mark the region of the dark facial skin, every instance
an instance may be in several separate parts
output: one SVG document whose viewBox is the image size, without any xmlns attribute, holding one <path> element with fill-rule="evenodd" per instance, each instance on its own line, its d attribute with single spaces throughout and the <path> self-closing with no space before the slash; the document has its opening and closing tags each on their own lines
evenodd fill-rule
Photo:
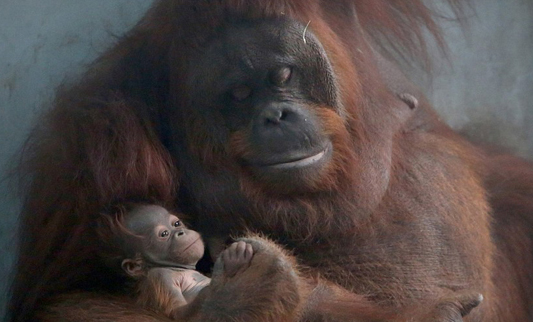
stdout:
<svg viewBox="0 0 533 322">
<path fill-rule="evenodd" d="M 126 227 L 133 233 L 143 237 L 141 244 L 138 248 L 138 252 L 147 260 L 154 264 L 169 265 L 195 265 L 204 253 L 204 245 L 200 235 L 195 231 L 186 228 L 184 224 L 180 221 L 178 217 L 170 213 L 164 208 L 154 205 L 143 205 L 134 209 L 126 215 L 125 222 Z"/>
<path fill-rule="evenodd" d="M 311 32 L 306 32 L 305 43 L 302 39 L 304 26 L 289 21 L 277 21 L 271 24 L 249 24 L 245 22 L 228 27 L 211 45 L 203 49 L 191 64 L 195 69 L 187 83 L 187 92 L 191 97 L 191 113 L 203 120 L 209 130 L 211 145 L 226 146 L 234 160 L 252 179 L 284 190 L 288 188 L 300 189 L 319 181 L 322 170 L 329 164 L 333 150 L 332 143 L 325 131 L 317 110 L 330 109 L 339 115 L 343 114 L 331 65 L 321 45 Z"/>
</svg>

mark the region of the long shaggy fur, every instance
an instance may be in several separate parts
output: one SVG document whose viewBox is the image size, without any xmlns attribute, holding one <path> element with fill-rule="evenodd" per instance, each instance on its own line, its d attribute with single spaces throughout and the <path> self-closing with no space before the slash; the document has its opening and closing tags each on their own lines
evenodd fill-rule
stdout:
<svg viewBox="0 0 533 322">
<path fill-rule="evenodd" d="M 531 318 L 533 248 L 532 244 L 533 174 L 531 165 L 515 158 L 489 155 L 470 144 L 442 124 L 425 98 L 375 49 L 378 45 L 424 61 L 426 29 L 441 46 L 445 46 L 433 13 L 424 1 L 371 0 L 277 0 L 259 1 L 237 0 L 160 0 L 130 32 L 96 62 L 79 82 L 58 92 L 53 108 L 43 116 L 25 147 L 22 169 L 25 201 L 21 217 L 21 249 L 9 309 L 13 320 L 22 321 L 37 317 L 63 320 L 124 319 L 133 315 L 137 320 L 166 319 L 132 306 L 126 299 L 110 301 L 106 294 L 118 288 L 117 281 L 99 266 L 94 225 L 102 209 L 115 202 L 154 200 L 171 207 L 178 204 L 195 217 L 197 226 L 210 238 L 248 229 L 262 231 L 292 250 L 298 261 L 309 267 L 308 276 L 343 289 L 362 301 L 361 310 L 365 312 L 366 300 L 388 307 L 408 307 L 425 298 L 440 299 L 452 291 L 474 288 L 487 298 L 469 321 L 526 321 Z M 232 163 L 232 157 L 246 150 L 237 134 L 227 147 L 204 126 L 202 115 L 190 107 L 190 96 L 184 85 L 195 72 L 194 59 L 222 27 L 235 21 L 287 17 L 297 20 L 320 40 L 336 73 L 345 120 L 326 113 L 320 119 L 334 139 L 334 161 L 322 176 L 325 191 L 285 197 L 247 180 Z M 220 170 L 240 176 L 239 186 L 224 186 L 223 180 L 213 185 L 200 181 Z M 417 95 L 421 104 L 415 110 L 408 109 L 396 95 L 404 91 Z M 247 202 L 245 206 L 215 192 L 241 190 Z M 448 0 L 453 12 L 460 12 L 463 5 L 460 0 Z M 323 312 L 333 312 L 337 306 L 324 304 Z M 65 294 L 72 292 L 80 304 L 74 304 Z M 121 308 L 115 316 L 112 312 L 114 304 Z"/>
</svg>

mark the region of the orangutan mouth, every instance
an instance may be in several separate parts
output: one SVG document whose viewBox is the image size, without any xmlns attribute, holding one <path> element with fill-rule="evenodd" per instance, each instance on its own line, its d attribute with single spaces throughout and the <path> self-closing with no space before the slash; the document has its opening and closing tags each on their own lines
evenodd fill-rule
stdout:
<svg viewBox="0 0 533 322">
<path fill-rule="evenodd" d="M 281 170 L 290 169 L 301 168 L 312 165 L 321 161 L 326 158 L 330 154 L 331 148 L 331 144 L 327 144 L 326 147 L 319 152 L 310 156 L 308 156 L 295 160 L 269 165 L 266 167 L 273 169 L 277 169 Z"/>
<path fill-rule="evenodd" d="M 190 244 L 181 251 L 185 251 L 198 242 L 201 238 L 202 237 L 199 237 Z"/>
</svg>

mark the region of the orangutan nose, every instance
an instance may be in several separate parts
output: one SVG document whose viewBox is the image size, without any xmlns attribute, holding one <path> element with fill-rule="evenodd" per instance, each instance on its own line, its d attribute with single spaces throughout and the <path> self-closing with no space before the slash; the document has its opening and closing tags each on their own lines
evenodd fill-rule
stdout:
<svg viewBox="0 0 533 322">
<path fill-rule="evenodd" d="M 180 230 L 177 234 L 177 237 L 181 236 L 185 234 L 185 232 L 181 230 L 181 232 Z"/>
</svg>

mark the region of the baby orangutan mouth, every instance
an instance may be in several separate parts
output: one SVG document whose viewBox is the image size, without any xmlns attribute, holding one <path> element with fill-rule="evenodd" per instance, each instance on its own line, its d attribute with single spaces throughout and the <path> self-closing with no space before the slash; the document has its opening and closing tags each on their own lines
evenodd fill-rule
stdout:
<svg viewBox="0 0 533 322">
<path fill-rule="evenodd" d="M 194 245 L 199 241 L 200 241 L 201 238 L 200 237 L 196 239 L 190 244 L 188 244 L 190 245 L 186 247 L 182 250 L 184 251 L 188 249 Z"/>
</svg>

